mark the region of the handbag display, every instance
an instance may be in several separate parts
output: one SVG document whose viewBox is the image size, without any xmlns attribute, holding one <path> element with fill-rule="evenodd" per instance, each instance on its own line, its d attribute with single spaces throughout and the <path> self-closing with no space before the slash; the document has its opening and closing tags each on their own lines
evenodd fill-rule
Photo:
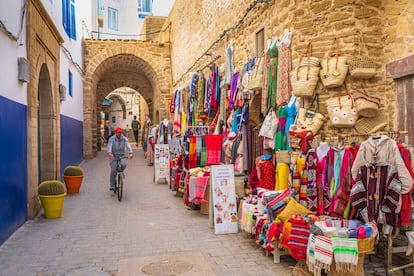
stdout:
<svg viewBox="0 0 414 276">
<path fill-rule="evenodd" d="M 333 46 L 335 48 L 333 54 L 330 50 L 326 57 L 322 59 L 321 64 L 320 77 L 325 88 L 332 88 L 341 86 L 344 82 L 346 76 L 348 72 L 348 68 L 347 61 L 346 57 L 340 55 L 339 49 L 339 45 L 337 40 L 335 37 Z"/>
<path fill-rule="evenodd" d="M 353 127 L 358 119 L 358 112 L 355 105 L 353 97 L 347 92 L 346 94 L 341 94 L 337 96 L 332 97 L 326 101 L 327 109 L 330 120 L 333 126 L 338 127 Z"/>
<path fill-rule="evenodd" d="M 253 91 L 262 89 L 262 83 L 264 67 L 264 59 L 263 54 L 257 58 L 251 74 L 251 77 L 248 83 L 248 89 Z"/>
<path fill-rule="evenodd" d="M 358 54 L 356 54 L 350 58 L 347 62 L 349 67 L 349 71 L 352 78 L 356 78 L 365 79 L 374 77 L 376 74 L 376 64 L 374 58 L 370 57 L 366 55 L 361 55 L 361 48 L 366 48 L 362 38 L 362 33 L 358 32 L 359 45 L 358 46 Z"/>
<path fill-rule="evenodd" d="M 313 97 L 316 86 L 319 80 L 319 74 L 320 70 L 319 63 L 319 59 L 316 57 L 312 57 L 312 45 L 310 42 L 307 47 L 306 53 L 299 58 L 293 61 L 294 69 L 290 73 L 290 78 L 292 90 L 292 94 L 298 97 Z"/>
<path fill-rule="evenodd" d="M 359 115 L 364 117 L 368 117 L 371 118 L 377 116 L 380 103 L 380 98 L 371 96 L 368 95 L 365 91 L 357 89 L 358 90 L 354 90 L 350 91 L 351 94 L 354 100 L 355 105 Z"/>
<path fill-rule="evenodd" d="M 295 122 L 290 126 L 289 131 L 296 132 L 307 131 L 311 131 L 315 136 L 323 124 L 325 120 L 325 116 L 317 111 L 319 109 L 319 105 L 317 103 L 313 112 L 311 109 L 314 103 L 318 98 L 317 94 L 313 100 L 310 107 L 307 109 L 303 107 L 299 108 L 297 115 L 296 114 Z"/>
<path fill-rule="evenodd" d="M 274 139 L 276 132 L 278 123 L 276 114 L 274 110 L 272 109 L 266 116 L 261 127 L 259 132 L 259 136 L 261 136 Z"/>
</svg>

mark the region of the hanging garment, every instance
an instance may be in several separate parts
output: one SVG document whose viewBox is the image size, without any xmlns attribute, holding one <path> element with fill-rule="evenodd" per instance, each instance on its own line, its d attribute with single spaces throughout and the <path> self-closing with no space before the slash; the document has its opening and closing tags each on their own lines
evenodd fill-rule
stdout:
<svg viewBox="0 0 414 276">
<path fill-rule="evenodd" d="M 276 181 L 275 186 L 275 190 L 284 190 L 288 188 L 289 178 L 289 171 L 290 173 L 289 165 L 284 163 L 278 163 L 276 167 L 276 177 L 275 175 Z"/>
<path fill-rule="evenodd" d="M 351 189 L 354 183 L 352 179 L 351 173 L 351 169 L 354 161 L 354 153 L 351 147 L 346 147 L 343 156 L 341 164 L 340 173 L 340 184 L 337 191 L 334 195 L 334 203 L 332 204 L 333 208 L 330 213 L 343 218 L 348 219 L 350 211 L 350 195 Z"/>
<path fill-rule="evenodd" d="M 394 166 L 384 163 L 376 165 L 366 164 L 360 167 L 357 174 L 356 181 L 351 190 L 351 199 L 352 205 L 357 211 L 359 219 L 365 223 L 375 221 L 379 231 L 388 234 L 395 233 L 395 227 L 397 226 L 398 216 L 401 204 L 401 182 L 398 178 L 398 174 Z"/>
<path fill-rule="evenodd" d="M 263 160 L 265 161 L 260 160 L 258 163 L 258 167 L 259 183 L 258 187 L 270 190 L 274 190 L 275 182 L 275 172 L 274 174 L 275 168 L 272 161 L 273 160 Z"/>
<path fill-rule="evenodd" d="M 290 73 L 292 66 L 290 44 L 288 45 L 282 41 L 279 46 L 278 52 L 279 56 L 279 62 L 277 70 L 278 70 L 277 77 L 277 103 L 276 101 L 277 106 L 281 106 L 286 104 L 291 96 Z"/>
<path fill-rule="evenodd" d="M 412 197 L 412 193 L 411 191 L 407 193 L 402 195 L 402 200 L 400 216 L 400 223 L 402 226 L 409 227 L 411 222 L 411 211 Z M 410 157 L 410 155 L 408 149 L 401 144 L 397 144 L 398 148 L 405 165 L 412 178 L 414 178 L 413 172 L 411 168 Z"/>
<path fill-rule="evenodd" d="M 278 110 L 278 123 L 276 133 L 276 138 L 275 151 L 280 150 L 286 150 L 286 141 L 285 132 L 287 113 L 285 107 L 281 106 Z"/>
<path fill-rule="evenodd" d="M 291 150 L 290 143 L 290 137 L 289 130 L 290 126 L 294 123 L 296 115 L 297 115 L 296 104 L 296 96 L 292 96 L 285 107 L 287 117 L 286 118 L 285 134 L 286 140 L 286 150 Z"/>
<path fill-rule="evenodd" d="M 268 51 L 264 51 L 263 56 L 263 66 L 264 70 L 263 75 L 263 80 L 261 94 L 261 114 L 264 115 L 266 114 L 268 110 L 267 105 L 267 99 L 268 79 L 268 74 L 265 73 L 269 70 L 270 62 L 270 57 Z"/>
<path fill-rule="evenodd" d="M 226 84 L 229 84 L 231 80 L 232 74 L 233 76 L 234 66 L 234 49 L 232 43 L 229 43 L 226 49 L 226 65 L 225 76 L 225 80 L 224 80 Z"/>
<path fill-rule="evenodd" d="M 189 169 L 197 167 L 197 162 L 196 145 L 196 137 L 195 135 L 191 135 L 189 138 Z"/>
<path fill-rule="evenodd" d="M 413 184 L 413 180 L 404 163 L 402 159 L 396 143 L 394 140 L 385 135 L 382 135 L 378 137 L 371 137 L 367 140 L 361 143 L 361 144 L 352 167 L 352 177 L 355 179 L 359 169 L 362 165 L 367 164 L 371 164 L 375 163 L 379 164 L 384 163 L 390 164 L 391 166 L 395 167 L 398 172 L 398 176 L 402 184 L 401 191 L 402 194 L 405 194 L 411 191 Z"/>
<path fill-rule="evenodd" d="M 271 107 L 276 107 L 277 82 L 278 74 L 277 76 L 278 70 L 278 52 L 277 43 L 273 43 L 269 49 L 268 51 L 270 59 L 270 64 L 268 70 L 268 75 L 267 96 L 267 110 Z"/>
</svg>

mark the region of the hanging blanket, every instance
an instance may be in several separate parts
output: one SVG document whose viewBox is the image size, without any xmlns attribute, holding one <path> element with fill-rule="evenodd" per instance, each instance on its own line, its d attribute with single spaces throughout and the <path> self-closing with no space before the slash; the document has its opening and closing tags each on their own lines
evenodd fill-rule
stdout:
<svg viewBox="0 0 414 276">
<path fill-rule="evenodd" d="M 221 149 L 222 143 L 222 135 L 218 135 L 209 134 L 205 135 L 205 141 L 207 156 L 206 161 L 206 165 L 215 165 L 220 164 Z"/>
<path fill-rule="evenodd" d="M 356 272 L 357 268 L 358 258 L 358 244 L 357 239 L 349 238 L 331 237 L 336 268 L 337 272 Z"/>
<path fill-rule="evenodd" d="M 197 167 L 197 160 L 196 143 L 196 137 L 193 135 L 191 135 L 190 138 L 190 149 L 188 155 L 189 165 L 189 169 Z"/>
<path fill-rule="evenodd" d="M 208 186 L 209 176 L 202 176 L 200 177 L 196 177 L 195 190 L 195 196 L 193 201 L 197 204 L 206 203 L 205 196 L 206 190 Z"/>
</svg>

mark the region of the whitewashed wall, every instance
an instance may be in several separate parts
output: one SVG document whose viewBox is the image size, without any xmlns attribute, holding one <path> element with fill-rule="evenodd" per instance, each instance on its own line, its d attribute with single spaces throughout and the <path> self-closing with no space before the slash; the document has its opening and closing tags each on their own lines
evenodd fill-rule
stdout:
<svg viewBox="0 0 414 276">
<path fill-rule="evenodd" d="M 18 66 L 17 57 L 27 57 L 25 41 L 26 36 L 25 21 L 21 22 L 22 14 L 21 10 L 24 3 L 24 1 L 6 1 L 2 0 L 0 3 L 0 19 L 4 24 L 7 29 L 13 36 L 18 37 L 18 41 L 17 42 L 10 39 L 4 32 L 0 32 L 0 59 L 1 63 L 0 68 L 0 96 L 1 96 L 22 104 L 27 105 L 27 86 L 25 83 L 18 81 Z"/>
</svg>

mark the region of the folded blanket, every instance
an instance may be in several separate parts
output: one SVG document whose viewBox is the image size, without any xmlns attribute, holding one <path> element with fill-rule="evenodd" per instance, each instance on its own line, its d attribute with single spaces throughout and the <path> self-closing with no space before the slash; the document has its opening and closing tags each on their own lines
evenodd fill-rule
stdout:
<svg viewBox="0 0 414 276">
<path fill-rule="evenodd" d="M 322 270 L 329 271 L 332 263 L 333 257 L 333 251 L 331 238 L 320 235 L 318 235 L 317 237 L 316 235 L 315 246 L 315 260 L 316 262 L 315 266 Z"/>
<path fill-rule="evenodd" d="M 357 239 L 349 238 L 331 237 L 336 269 L 339 272 L 356 272 L 357 268 L 358 258 L 358 244 Z"/>
</svg>

